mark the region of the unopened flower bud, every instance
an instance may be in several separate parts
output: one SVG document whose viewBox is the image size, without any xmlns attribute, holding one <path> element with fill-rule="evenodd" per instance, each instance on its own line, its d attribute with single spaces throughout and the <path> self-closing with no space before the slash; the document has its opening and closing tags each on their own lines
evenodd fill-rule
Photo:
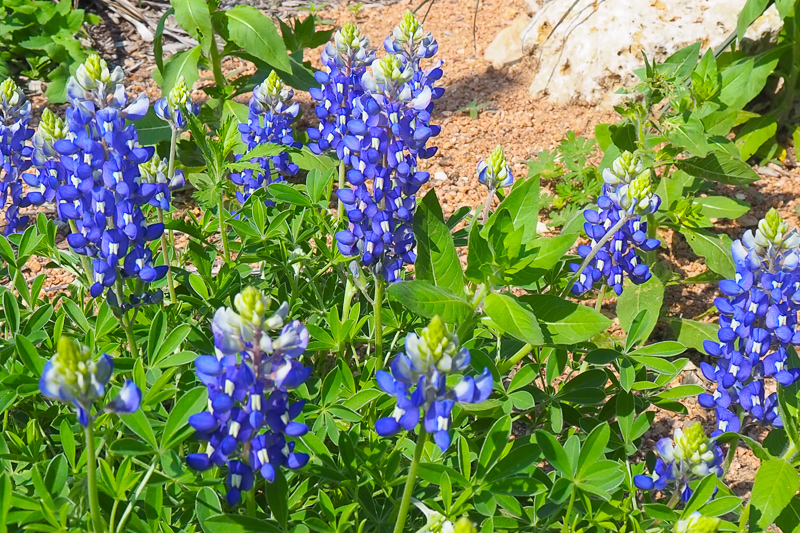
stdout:
<svg viewBox="0 0 800 533">
<path fill-rule="evenodd" d="M 493 191 L 499 188 L 511 186 L 513 182 L 513 177 L 510 166 L 507 162 L 502 147 L 498 145 L 486 161 L 481 161 L 478 165 L 478 180 L 488 188 Z"/>
<path fill-rule="evenodd" d="M 675 533 L 715 533 L 718 531 L 720 523 L 720 519 L 716 517 L 708 517 L 702 515 L 696 511 L 691 513 L 688 518 L 680 520 L 675 524 Z"/>
<path fill-rule="evenodd" d="M 235 297 L 234 302 L 235 307 L 242 319 L 258 327 L 263 323 L 265 315 L 269 307 L 269 300 L 263 292 L 252 286 L 248 286 L 239 294 Z"/>
<path fill-rule="evenodd" d="M 644 169 L 643 165 L 639 159 L 630 152 L 626 151 L 613 161 L 611 169 L 606 168 L 603 172 L 603 178 L 605 182 L 610 185 L 615 185 L 621 183 L 630 183 L 637 176 L 641 174 Z"/>
<path fill-rule="evenodd" d="M 187 103 L 190 102 L 190 92 L 186 84 L 183 76 L 181 75 L 177 80 L 174 86 L 169 93 L 168 100 L 169 105 L 173 108 L 186 108 Z"/>
</svg>

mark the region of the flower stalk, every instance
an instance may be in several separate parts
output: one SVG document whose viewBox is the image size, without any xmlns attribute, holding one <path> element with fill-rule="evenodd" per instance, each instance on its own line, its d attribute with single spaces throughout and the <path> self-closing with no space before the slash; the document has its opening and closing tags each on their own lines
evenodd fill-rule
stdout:
<svg viewBox="0 0 800 533">
<path fill-rule="evenodd" d="M 428 434 L 424 426 L 421 426 L 414 453 L 406 480 L 395 526 L 394 533 L 402 533 L 407 519 L 411 500 L 423 451 L 428 437 Z"/>
<path fill-rule="evenodd" d="M 102 533 L 104 529 L 98 501 L 96 472 L 97 464 L 96 449 L 95 447 L 93 421 L 90 420 L 85 427 L 85 433 L 87 460 L 87 487 L 92 523 L 92 528 L 95 533 Z"/>
</svg>

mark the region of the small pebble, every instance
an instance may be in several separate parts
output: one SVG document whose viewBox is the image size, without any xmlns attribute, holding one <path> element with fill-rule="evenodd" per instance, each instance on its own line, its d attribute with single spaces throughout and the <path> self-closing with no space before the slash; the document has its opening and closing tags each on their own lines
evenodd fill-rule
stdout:
<svg viewBox="0 0 800 533">
<path fill-rule="evenodd" d="M 434 180 L 439 181 L 443 181 L 447 180 L 448 177 L 446 173 L 442 171 L 436 171 L 434 175 Z"/>
<path fill-rule="evenodd" d="M 746 199 L 746 195 L 742 193 L 738 193 L 735 195 L 737 199 L 741 200 L 745 200 Z"/>
</svg>

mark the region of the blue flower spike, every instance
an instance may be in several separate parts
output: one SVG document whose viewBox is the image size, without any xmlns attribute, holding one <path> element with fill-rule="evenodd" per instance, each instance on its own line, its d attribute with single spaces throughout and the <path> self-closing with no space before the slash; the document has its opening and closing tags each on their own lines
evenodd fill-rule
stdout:
<svg viewBox="0 0 800 533">
<path fill-rule="evenodd" d="M 202 472 L 214 466 L 228 465 L 227 500 L 232 507 L 240 502 L 243 493 L 255 487 L 255 473 L 272 483 L 279 468 L 300 469 L 308 463 L 309 455 L 294 451 L 295 443 L 292 439 L 301 437 L 308 432 L 308 426 L 297 420 L 302 412 L 303 402 L 290 402 L 289 391 L 302 385 L 311 373 L 311 367 L 304 367 L 299 360 L 308 345 L 309 337 L 307 327 L 296 321 L 285 323 L 289 309 L 285 303 L 270 313 L 270 299 L 255 287 L 247 287 L 234 298 L 234 308 L 218 308 L 212 323 L 216 354 L 199 356 L 195 361 L 197 376 L 208 388 L 208 409 L 189 418 L 189 423 L 195 430 L 197 439 L 206 443 L 202 450 L 187 457 L 188 467 Z"/>
<path fill-rule="evenodd" d="M 262 83 L 254 88 L 252 97 L 249 103 L 248 122 L 238 125 L 242 140 L 250 151 L 260 144 L 275 144 L 292 148 L 299 148 L 302 144 L 294 139 L 292 124 L 299 111 L 299 104 L 292 101 L 294 94 L 292 89 L 284 84 L 276 72 L 272 71 Z M 273 183 L 286 182 L 286 177 L 296 175 L 300 167 L 290 159 L 288 151 L 284 151 L 272 156 L 255 158 L 250 162 L 256 165 L 258 169 L 247 169 L 239 173 L 232 173 L 230 179 L 241 189 L 236 192 L 237 199 L 241 205 L 257 190 Z"/>
<path fill-rule="evenodd" d="M 45 201 L 44 194 L 45 190 L 37 175 L 25 172 L 32 166 L 32 149 L 27 142 L 34 134 L 34 130 L 29 127 L 31 105 L 22 91 L 12 79 L 6 79 L 0 85 L 0 177 L 0 209 L 6 208 L 4 233 L 8 235 L 23 229 L 29 220 L 29 216 L 20 214 L 20 209 L 33 205 L 39 205 Z M 25 183 L 33 189 L 26 194 L 24 188 Z"/>
<path fill-rule="evenodd" d="M 197 115 L 199 111 L 199 106 L 192 102 L 190 91 L 186 84 L 182 75 L 177 79 L 175 84 L 167 96 L 156 101 L 154 105 L 154 110 L 157 116 L 162 120 L 169 123 L 172 128 L 177 131 L 184 131 L 188 126 L 188 122 L 187 113 Z"/>
<path fill-rule="evenodd" d="M 154 266 L 148 242 L 159 239 L 164 229 L 163 223 L 149 224 L 141 208 L 147 203 L 169 209 L 169 186 L 159 174 L 159 161 L 151 162 L 155 148 L 139 146 L 137 129 L 131 122 L 143 117 L 149 107 L 149 102 L 143 93 L 131 103 L 122 81 L 123 73 L 119 66 L 111 70 L 104 60 L 94 53 L 81 65 L 67 84 L 67 93 L 70 106 L 64 120 L 45 110 L 38 132 L 33 139 L 33 159 L 38 170 L 45 200 L 55 200 L 58 218 L 70 225 L 72 231 L 67 238 L 70 247 L 84 258 L 84 264 L 91 281 L 90 292 L 93 297 L 100 297 L 121 278 L 151 283 L 159 280 L 167 274 L 167 266 Z M 150 297 L 137 296 L 137 302 L 157 301 L 161 295 L 157 291 Z M 116 295 L 117 305 L 127 305 L 124 295 Z"/>
<path fill-rule="evenodd" d="M 674 431 L 673 438 L 661 438 L 656 445 L 657 460 L 651 475 L 638 475 L 634 477 L 635 487 L 645 491 L 656 490 L 663 493 L 679 491 L 681 499 L 685 502 L 691 498 L 692 492 L 689 484 L 693 480 L 712 474 L 722 477 L 723 453 L 714 440 L 707 437 L 700 423 L 695 423 L 684 431 L 679 428 Z"/>
<path fill-rule="evenodd" d="M 39 383 L 40 392 L 46 396 L 71 405 L 76 409 L 80 423 L 85 427 L 93 420 L 92 407 L 96 400 L 103 397 L 113 371 L 113 359 L 105 353 L 96 361 L 92 357 L 89 348 L 70 338 L 63 336 L 58 341 L 56 354 L 46 364 Z M 118 395 L 104 407 L 103 411 L 124 414 L 134 413 L 140 407 L 142 393 L 133 382 L 128 379 L 123 386 Z"/>
<path fill-rule="evenodd" d="M 640 284 L 650 279 L 652 275 L 648 266 L 642 260 L 637 251 L 651 252 L 660 246 L 660 240 L 647 237 L 647 223 L 641 217 L 657 212 L 661 199 L 653 192 L 650 171 L 644 168 L 638 158 L 626 151 L 614 161 L 611 169 L 605 169 L 603 173 L 604 184 L 602 194 L 597 200 L 598 210 L 589 209 L 584 212 L 584 229 L 590 240 L 590 244 L 579 245 L 577 252 L 584 260 L 582 264 L 570 263 L 570 268 L 576 275 L 570 291 L 577 296 L 593 289 L 596 283 L 603 281 L 619 296 L 622 292 L 626 275 L 633 283 Z"/>
<path fill-rule="evenodd" d="M 487 160 L 480 161 L 477 168 L 478 177 L 478 181 L 488 188 L 487 199 L 483 210 L 482 219 L 484 224 L 488 218 L 489 210 L 493 199 L 498 189 L 512 186 L 514 180 L 511 168 L 507 161 L 503 151 L 502 146 L 498 145 Z"/>
<path fill-rule="evenodd" d="M 478 378 L 464 376 L 457 385 L 448 389 L 446 379 L 449 374 L 462 372 L 468 368 L 470 360 L 469 350 L 460 346 L 456 335 L 449 333 L 442 319 L 436 315 L 419 334 L 410 333 L 405 339 L 405 353 L 398 354 L 391 365 L 391 373 L 382 370 L 377 372 L 377 381 L 382 390 L 397 399 L 397 404 L 391 416 L 379 419 L 376 423 L 376 432 L 382 436 L 391 436 L 403 430 L 412 431 L 419 425 L 421 416 L 426 431 L 432 435 L 435 442 L 443 452 L 449 447 L 450 439 L 451 412 L 456 403 L 476 404 L 485 401 L 491 393 L 494 380 L 486 367 Z"/>
<path fill-rule="evenodd" d="M 716 364 L 702 363 L 701 369 L 704 376 L 716 384 L 715 392 L 699 394 L 698 401 L 702 406 L 715 410 L 718 426 L 716 434 L 741 431 L 742 423 L 739 416 L 749 416 L 761 424 L 783 427 L 779 412 L 777 391 L 767 394 L 768 389 L 792 386 L 800 377 L 800 369 L 789 368 L 788 350 L 800 343 L 800 334 L 797 330 L 797 313 L 800 308 L 800 235 L 785 222 L 774 208 L 759 222 L 756 231 L 748 230 L 741 239 L 734 242 L 731 251 L 736 267 L 734 279 L 720 281 L 719 288 L 723 295 L 715 300 L 715 305 L 720 312 L 718 342 L 704 341 L 704 348 L 710 355 L 718 358 Z"/>
</svg>

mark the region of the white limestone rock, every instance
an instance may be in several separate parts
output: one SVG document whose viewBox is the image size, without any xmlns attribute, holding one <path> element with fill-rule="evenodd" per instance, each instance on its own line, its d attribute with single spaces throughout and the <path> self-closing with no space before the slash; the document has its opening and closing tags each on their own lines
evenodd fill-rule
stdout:
<svg viewBox="0 0 800 533">
<path fill-rule="evenodd" d="M 530 90 L 535 97 L 547 95 L 552 102 L 563 104 L 572 102 L 608 106 L 618 103 L 623 96 L 614 94 L 616 89 L 635 82 L 633 71 L 642 66 L 642 51 L 651 59 L 661 61 L 681 48 L 695 42 L 701 42 L 704 50 L 720 45 L 736 27 L 737 17 L 746 0 L 577 0 L 527 0 L 526 7 L 534 16 L 521 35 L 523 52 L 536 58 L 537 74 Z M 754 43 L 774 42 L 780 29 L 780 21 L 773 7 L 749 29 L 747 38 Z"/>
<path fill-rule="evenodd" d="M 508 26 L 499 32 L 493 41 L 486 49 L 484 53 L 484 59 L 492 64 L 494 68 L 498 69 L 519 62 L 523 57 L 523 52 L 521 35 L 531 20 L 529 16 L 521 14 Z"/>
</svg>

